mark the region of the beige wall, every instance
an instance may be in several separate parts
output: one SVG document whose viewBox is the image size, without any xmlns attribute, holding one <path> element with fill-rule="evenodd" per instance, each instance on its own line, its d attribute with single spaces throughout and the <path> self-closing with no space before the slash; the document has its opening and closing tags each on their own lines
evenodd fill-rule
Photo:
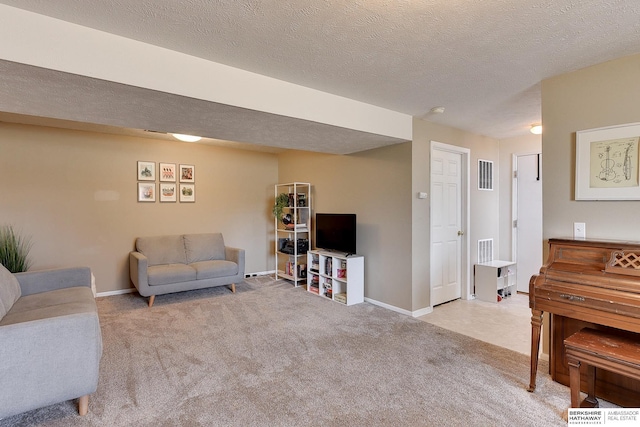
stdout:
<svg viewBox="0 0 640 427">
<path fill-rule="evenodd" d="M 394 167 L 381 163 L 373 170 L 373 174 L 366 182 L 366 197 L 375 197 L 372 188 L 386 188 L 385 198 L 395 203 L 393 212 L 385 208 L 383 221 L 388 225 L 393 221 L 393 231 L 386 234 L 388 239 L 380 249 L 380 255 L 372 260 L 375 264 L 369 263 L 367 282 L 371 282 L 372 274 L 375 282 L 368 284 L 371 294 L 365 292 L 365 296 L 414 312 L 430 307 L 430 266 L 429 199 L 417 199 L 418 192 L 430 192 L 430 152 L 431 140 L 470 149 L 471 174 L 470 178 L 471 228 L 468 238 L 472 249 L 470 263 L 475 262 L 476 254 L 474 249 L 479 235 L 488 235 L 498 240 L 498 220 L 496 214 L 499 191 L 483 192 L 477 191 L 477 158 L 498 162 L 498 141 L 445 126 L 438 125 L 424 120 L 414 119 L 413 142 L 385 149 L 388 150 L 401 150 L 402 156 Z M 371 150 L 378 155 L 386 155 L 387 151 Z M 386 260 L 395 260 L 394 264 L 387 264 Z"/>
<path fill-rule="evenodd" d="M 472 249 L 470 262 L 474 263 L 477 257 L 475 249 L 478 238 L 493 237 L 498 244 L 498 172 L 496 168 L 496 190 L 491 192 L 477 190 L 477 162 L 479 158 L 499 163 L 499 145 L 497 140 L 473 134 L 422 120 L 414 119 L 414 141 L 346 156 L 338 156 L 300 152 L 289 152 L 279 156 L 279 176 L 282 183 L 296 181 L 311 182 L 314 190 L 313 212 L 352 212 L 358 214 L 358 252 L 365 256 L 365 297 L 412 313 L 430 307 L 429 199 L 417 199 L 417 192 L 430 192 L 429 164 L 430 160 L 430 141 L 437 141 L 470 149 L 471 220 L 470 244 Z"/>
<path fill-rule="evenodd" d="M 269 271 L 269 239 L 273 226 L 269 212 L 269 205 L 278 176 L 277 156 L 269 154 L 194 144 L 29 126 L 0 123 L 0 224 L 11 224 L 33 237 L 34 245 L 32 251 L 33 269 L 82 265 L 92 267 L 99 293 L 130 288 L 128 273 L 128 255 L 137 236 L 222 231 L 227 244 L 246 248 L 246 272 Z M 196 203 L 137 203 L 136 166 L 138 160 L 191 164 L 195 165 Z"/>
<path fill-rule="evenodd" d="M 358 252 L 365 256 L 365 294 L 367 298 L 411 312 L 429 307 L 429 202 L 417 199 L 417 191 L 429 191 L 429 149 L 431 140 L 471 149 L 471 264 L 476 260 L 475 246 L 478 238 L 498 237 L 498 191 L 482 192 L 477 190 L 477 158 L 499 161 L 498 141 L 421 120 L 414 120 L 415 141 L 344 156 L 292 151 L 278 155 L 193 144 L 24 125 L 0 124 L 0 164 L 1 224 L 12 224 L 33 236 L 33 269 L 87 264 L 94 271 L 99 292 L 105 292 L 131 288 L 128 273 L 128 255 L 137 236 L 171 233 L 222 231 L 228 244 L 247 249 L 247 273 L 274 270 L 272 202 L 274 184 L 278 182 L 307 181 L 313 183 L 313 212 L 352 212 L 358 214 Z M 196 164 L 196 204 L 138 203 L 136 199 L 136 164 L 137 160 Z"/>
<path fill-rule="evenodd" d="M 313 212 L 355 213 L 357 217 L 357 252 L 365 257 L 365 297 L 406 310 L 411 310 L 411 193 L 411 142 L 391 146 L 343 156 L 301 152 L 288 152 L 279 156 L 279 179 L 281 183 L 297 181 L 310 182 L 313 187 Z"/>
<path fill-rule="evenodd" d="M 471 211 L 471 244 L 475 245 L 478 239 L 494 237 L 497 245 L 498 231 L 498 219 L 496 212 L 498 204 L 499 188 L 499 145 L 498 140 L 470 133 L 460 130 L 416 119 L 414 123 L 414 144 L 419 145 L 413 149 L 421 151 L 417 159 L 416 170 L 419 174 L 420 163 L 427 169 L 430 159 L 428 155 L 430 141 L 436 141 L 442 143 L 468 148 L 471 152 L 470 167 Z M 494 191 L 478 191 L 477 172 L 477 164 L 479 159 L 494 161 Z M 429 179 L 428 170 L 415 177 L 420 180 Z M 471 250 L 472 260 L 476 260 L 476 250 Z M 423 185 L 429 185 L 429 180 Z"/>
<path fill-rule="evenodd" d="M 640 201 L 575 201 L 574 195 L 575 159 L 575 132 L 600 127 L 639 122 L 640 115 L 640 54 L 604 63 L 543 81 L 542 86 L 542 113 L 544 128 L 542 141 L 543 163 L 543 238 L 572 236 L 574 222 L 585 222 L 587 238 L 619 239 L 640 241 L 640 228 L 637 223 L 640 210 Z"/>
<path fill-rule="evenodd" d="M 499 184 L 499 208 L 500 224 L 499 228 L 500 242 L 500 250 L 495 257 L 505 260 L 513 260 L 512 251 L 513 231 L 512 222 L 512 202 L 513 180 L 512 174 L 513 168 L 513 155 L 523 155 L 528 154 L 541 153 L 542 140 L 541 135 L 528 134 L 523 136 L 516 137 L 500 140 L 499 145 L 499 153 L 500 151 L 499 164 L 500 177 Z"/>
</svg>

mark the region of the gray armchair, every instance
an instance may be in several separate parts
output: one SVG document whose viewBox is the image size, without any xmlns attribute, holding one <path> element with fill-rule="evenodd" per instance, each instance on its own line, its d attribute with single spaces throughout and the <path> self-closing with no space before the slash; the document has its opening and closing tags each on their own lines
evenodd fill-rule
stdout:
<svg viewBox="0 0 640 427">
<path fill-rule="evenodd" d="M 88 412 L 88 396 L 96 391 L 98 382 L 99 363 L 102 353 L 102 341 L 97 309 L 91 287 L 91 271 L 87 268 L 63 269 L 12 274 L 0 264 L 0 403 L 0 418 L 6 417 L 67 400 L 79 398 L 79 412 L 81 416 Z"/>
</svg>

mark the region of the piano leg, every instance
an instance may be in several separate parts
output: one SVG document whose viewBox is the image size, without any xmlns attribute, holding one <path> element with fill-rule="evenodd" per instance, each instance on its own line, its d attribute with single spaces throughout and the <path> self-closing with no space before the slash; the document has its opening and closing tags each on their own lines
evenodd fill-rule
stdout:
<svg viewBox="0 0 640 427">
<path fill-rule="evenodd" d="M 536 380 L 539 352 L 539 348 L 541 332 L 543 312 L 539 310 L 532 309 L 531 326 L 532 326 L 531 343 L 531 358 L 530 383 L 528 389 L 529 392 L 533 392 L 536 387 Z"/>
</svg>

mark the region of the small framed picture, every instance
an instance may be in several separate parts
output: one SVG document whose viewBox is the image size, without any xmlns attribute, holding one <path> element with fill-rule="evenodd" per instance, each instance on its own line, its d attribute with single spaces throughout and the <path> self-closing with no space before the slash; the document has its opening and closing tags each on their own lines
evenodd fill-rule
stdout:
<svg viewBox="0 0 640 427">
<path fill-rule="evenodd" d="M 155 183 L 140 182 L 138 185 L 138 202 L 156 202 L 156 192 Z"/>
<path fill-rule="evenodd" d="M 179 172 L 180 182 L 195 182 L 195 169 L 194 165 L 186 165 L 180 164 L 179 167 Z"/>
<path fill-rule="evenodd" d="M 180 202 L 195 202 L 195 185 L 193 184 L 180 184 Z"/>
<path fill-rule="evenodd" d="M 140 181 L 155 181 L 156 177 L 155 168 L 155 162 L 141 161 L 137 161 L 137 179 Z"/>
<path fill-rule="evenodd" d="M 160 188 L 159 192 L 160 196 L 160 202 L 177 202 L 177 193 L 176 188 L 177 184 L 175 183 L 160 183 Z"/>
<path fill-rule="evenodd" d="M 159 163 L 159 167 L 160 181 L 163 182 L 176 182 L 176 163 Z"/>
</svg>

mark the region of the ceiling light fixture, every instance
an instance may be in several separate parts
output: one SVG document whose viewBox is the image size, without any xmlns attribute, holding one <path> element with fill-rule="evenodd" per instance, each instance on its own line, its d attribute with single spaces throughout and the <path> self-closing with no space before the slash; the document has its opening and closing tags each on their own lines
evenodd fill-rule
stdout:
<svg viewBox="0 0 640 427">
<path fill-rule="evenodd" d="M 172 133 L 172 136 L 179 140 L 186 142 L 196 142 L 200 140 L 202 138 L 199 136 L 195 136 L 183 134 Z"/>
<path fill-rule="evenodd" d="M 542 125 L 540 124 L 533 124 L 535 125 L 531 125 L 530 132 L 533 134 L 540 135 L 542 132 Z"/>
<path fill-rule="evenodd" d="M 437 106 L 439 107 L 435 107 L 431 108 L 430 113 L 435 114 L 440 114 L 444 113 L 445 109 L 445 107 L 441 106 Z"/>
</svg>

